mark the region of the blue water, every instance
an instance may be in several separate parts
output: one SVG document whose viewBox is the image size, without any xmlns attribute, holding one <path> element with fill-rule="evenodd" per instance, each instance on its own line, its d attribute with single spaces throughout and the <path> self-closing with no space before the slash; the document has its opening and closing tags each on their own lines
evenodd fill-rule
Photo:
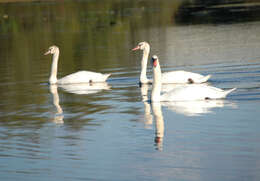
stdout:
<svg viewBox="0 0 260 181">
<path fill-rule="evenodd" d="M 17 105 L 11 101 L 11 95 L 3 97 L 1 106 L 8 105 L 8 111 L 1 111 L 1 165 L 1 179 L 6 180 L 106 180 L 242 180 L 258 180 L 260 171 L 258 167 L 260 146 L 259 142 L 260 134 L 259 129 L 260 125 L 258 112 L 260 96 L 257 84 L 260 80 L 256 72 L 260 70 L 255 63 L 246 65 L 247 70 L 243 70 L 244 64 L 209 65 L 215 75 L 211 83 L 219 87 L 230 85 L 238 87 L 237 91 L 232 94 L 225 100 L 213 104 L 213 106 L 196 103 L 192 106 L 182 104 L 181 110 L 186 108 L 189 112 L 178 112 L 169 105 L 161 106 L 164 128 L 163 137 L 160 143 L 155 143 L 156 131 L 156 121 L 150 104 L 142 101 L 137 75 L 120 79 L 111 77 L 108 83 L 112 88 L 88 95 L 80 95 L 69 93 L 58 87 L 59 104 L 64 112 L 59 114 L 53 103 L 53 96 L 49 91 L 49 86 L 44 83 L 24 83 L 21 89 L 14 93 L 31 99 L 25 100 L 23 105 Z M 32 96 L 29 90 L 36 87 L 41 93 Z M 41 104 L 33 104 L 36 99 L 45 99 Z M 145 106 L 151 107 L 148 113 Z M 252 73 L 255 77 L 251 80 Z"/>
</svg>

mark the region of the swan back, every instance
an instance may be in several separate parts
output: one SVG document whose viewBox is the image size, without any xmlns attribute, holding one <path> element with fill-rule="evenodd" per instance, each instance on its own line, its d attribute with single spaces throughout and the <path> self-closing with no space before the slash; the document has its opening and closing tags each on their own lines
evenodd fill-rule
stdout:
<svg viewBox="0 0 260 181">
<path fill-rule="evenodd" d="M 84 83 L 101 82 L 105 82 L 106 80 L 111 74 L 105 74 L 89 71 L 78 71 L 78 72 L 68 75 L 58 80 L 58 83 L 61 84 L 65 84 L 80 83 Z"/>
<path fill-rule="evenodd" d="M 207 82 L 211 75 L 204 76 L 200 74 L 186 71 L 180 70 L 177 71 L 165 72 L 162 74 L 162 82 L 165 83 L 202 83 Z"/>
<path fill-rule="evenodd" d="M 171 91 L 166 93 L 161 96 L 161 101 L 192 101 L 196 100 L 215 99 L 220 99 L 224 98 L 231 92 L 235 90 L 235 87 L 234 89 L 226 90 L 226 91 L 215 87 L 201 84 L 193 84 L 191 85 L 186 85 L 180 86 L 176 88 Z"/>
</svg>

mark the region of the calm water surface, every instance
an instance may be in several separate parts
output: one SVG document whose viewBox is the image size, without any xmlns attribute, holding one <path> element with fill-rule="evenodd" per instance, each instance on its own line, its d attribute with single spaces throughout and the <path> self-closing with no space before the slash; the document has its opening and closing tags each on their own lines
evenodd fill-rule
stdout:
<svg viewBox="0 0 260 181">
<path fill-rule="evenodd" d="M 145 1 L 117 1 L 105 2 L 80 1 L 59 3 L 54 1 L 39 3 L 8 3 L 0 4 L 0 41 L 0 180 L 98 180 L 130 180 L 189 180 L 239 181 L 260 179 L 260 111 L 260 22 L 254 17 L 252 21 L 226 22 L 199 22 L 191 24 L 183 18 L 177 9 L 184 6 L 178 1 L 171 2 Z M 236 87 L 236 91 L 229 95 L 226 100 L 150 104 L 148 100 L 152 86 L 144 86 L 140 88 L 138 84 L 140 69 L 141 52 L 131 52 L 131 48 L 135 47 L 139 42 L 145 40 L 151 44 L 151 53 L 159 56 L 163 71 L 182 69 L 203 74 L 212 74 L 211 85 L 225 89 Z M 53 44 L 59 45 L 61 51 L 58 78 L 79 70 L 89 70 L 112 74 L 106 84 L 51 86 L 47 84 L 51 63 L 51 57 L 42 55 Z M 173 20 L 175 15 L 182 19 L 183 23 Z M 153 76 L 149 65 L 148 76 Z"/>
</svg>

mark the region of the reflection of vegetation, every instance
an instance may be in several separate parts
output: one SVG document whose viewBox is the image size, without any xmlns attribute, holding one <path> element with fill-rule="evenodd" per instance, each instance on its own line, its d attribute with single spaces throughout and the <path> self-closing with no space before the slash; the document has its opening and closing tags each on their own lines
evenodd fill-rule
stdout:
<svg viewBox="0 0 260 181">
<path fill-rule="evenodd" d="M 103 33 L 112 33 L 107 30 L 111 30 L 117 33 L 121 33 L 128 30 L 131 26 L 132 17 L 134 17 L 135 26 L 145 26 L 142 20 L 142 16 L 148 13 L 154 13 L 155 9 L 147 9 L 144 7 L 149 6 L 150 1 L 139 3 L 135 1 L 100 1 L 74 2 L 62 2 L 58 3 L 54 2 L 31 3 L 7 4 L 1 4 L 0 10 L 1 22 L 0 34 L 17 35 L 20 37 L 27 35 L 38 37 L 39 35 L 49 35 L 47 36 L 39 36 L 47 41 L 57 42 L 57 40 L 69 34 L 75 37 L 66 38 L 61 41 L 70 41 L 79 34 L 84 34 L 84 36 L 79 38 L 81 41 L 83 37 L 88 45 L 88 42 L 92 44 L 98 41 L 104 41 L 110 38 L 109 36 Z M 150 20 L 144 22 L 147 23 L 152 24 L 157 22 Z M 113 42 L 114 38 L 107 41 L 109 42 Z M 9 18 L 3 18 L 6 14 Z M 170 17 L 171 12 L 166 15 Z M 95 37 L 95 41 L 90 39 Z M 35 32 L 35 36 L 31 34 Z M 119 38 L 124 38 L 123 35 Z M 151 4 L 157 3 L 155 1 Z M 159 6 L 155 7 L 159 9 Z M 107 31 L 104 31 L 105 27 Z"/>
<path fill-rule="evenodd" d="M 82 69 L 103 72 L 105 73 L 106 68 L 115 67 L 115 63 L 126 67 L 134 64 L 130 57 L 130 48 L 138 42 L 136 32 L 140 29 L 148 29 L 152 26 L 163 26 L 171 24 L 171 19 L 172 11 L 177 7 L 176 3 L 170 3 L 172 8 L 168 8 L 169 3 L 161 2 L 154 0 L 135 1 L 129 0 L 101 0 L 99 1 L 40 1 L 13 3 L 1 3 L 0 8 L 0 79 L 1 83 L 0 88 L 0 95 L 5 96 L 5 102 L 0 105 L 0 110 L 9 115 L 2 115 L 1 123 L 12 124 L 18 120 L 33 120 L 28 122 L 29 127 L 36 120 L 43 120 L 37 127 L 44 123 L 45 118 L 39 118 L 37 113 L 48 112 L 48 108 L 44 107 L 48 101 L 46 95 L 46 90 L 38 85 L 41 82 L 47 82 L 51 63 L 51 57 L 44 57 L 43 54 L 49 46 L 55 44 L 59 46 L 61 51 L 59 67 L 59 74 L 65 75 Z M 73 120 L 82 122 L 82 119 L 88 121 L 85 115 L 98 113 L 110 108 L 105 105 L 92 105 L 91 102 L 96 96 L 88 96 L 88 103 L 77 104 L 76 109 L 80 107 L 84 110 L 73 110 L 73 106 L 67 105 L 67 102 L 61 102 L 67 113 L 66 107 L 70 107 L 71 114 L 82 112 L 82 115 L 77 116 L 73 116 Z M 129 47 L 124 47 L 130 44 L 124 42 L 133 42 Z M 30 113 L 31 109 L 36 114 L 35 116 Z M 28 110 L 28 116 L 23 114 Z M 159 12 L 162 9 L 166 9 L 166 11 Z M 149 18 L 154 15 L 153 19 Z"/>
<path fill-rule="evenodd" d="M 134 32 L 141 28 L 153 26 L 163 26 L 172 23 L 171 16 L 178 5 L 174 2 L 161 1 L 153 0 L 136 1 L 108 0 L 103 0 L 99 1 L 64 1 L 62 2 L 48 1 L 25 3 L 2 3 L 0 7 L 0 35 L 1 39 L 0 50 L 0 54 L 9 58 L 1 61 L 7 66 L 11 61 L 15 69 L 12 77 L 13 81 L 28 80 L 32 79 L 33 70 L 40 68 L 48 74 L 50 67 L 50 61 L 39 61 L 42 54 L 49 46 L 55 44 L 59 46 L 61 51 L 61 60 L 59 68 L 64 75 L 80 69 L 87 69 L 95 71 L 100 71 L 104 68 L 114 64 L 131 63 L 131 61 L 121 61 L 125 57 L 124 52 L 129 50 L 129 47 L 122 47 L 122 42 L 128 41 L 135 38 L 136 34 Z M 151 19 L 151 15 L 155 16 Z"/>
<path fill-rule="evenodd" d="M 184 1 L 179 8 L 175 15 L 176 22 L 182 24 L 187 24 L 210 23 L 216 23 L 239 22 L 256 20 L 260 20 L 260 0 L 213 0 L 209 1 L 201 0 L 195 0 L 193 1 Z"/>
<path fill-rule="evenodd" d="M 0 10 L 0 39 L 1 37 L 0 51 L 1 55 L 8 58 L 1 60 L 3 65 L 9 66 L 10 62 L 14 65 L 15 69 L 11 77 L 13 81 L 28 80 L 33 79 L 33 71 L 40 68 L 48 75 L 50 67 L 50 61 L 39 61 L 42 54 L 50 45 L 55 44 L 59 46 L 61 50 L 61 62 L 59 68 L 64 75 L 80 69 L 87 69 L 98 71 L 116 64 L 122 64 L 129 65 L 132 61 L 121 61 L 127 57 L 124 53 L 132 47 L 122 47 L 124 41 L 131 42 L 131 45 L 135 45 L 138 41 L 148 39 L 151 34 L 148 29 L 151 27 L 163 27 L 178 23 L 189 23 L 220 22 L 225 20 L 244 19 L 259 19 L 258 4 L 251 0 L 239 0 L 239 5 L 237 0 L 218 0 L 207 1 L 203 0 L 183 1 L 173 1 L 143 0 L 139 1 L 125 0 L 101 0 L 97 1 L 47 1 L 16 3 L 1 3 Z M 142 36 L 135 33 L 140 29 L 144 29 Z"/>
</svg>

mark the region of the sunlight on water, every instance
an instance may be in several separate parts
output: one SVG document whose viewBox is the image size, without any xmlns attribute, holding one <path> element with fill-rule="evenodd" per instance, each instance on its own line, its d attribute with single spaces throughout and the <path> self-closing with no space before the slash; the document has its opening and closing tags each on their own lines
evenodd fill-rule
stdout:
<svg viewBox="0 0 260 181">
<path fill-rule="evenodd" d="M 186 3 L 179 1 L 97 1 L 35 2 L 1 3 L 0 10 L 0 139 L 0 180 L 93 180 L 201 180 L 226 181 L 259 180 L 260 146 L 259 116 L 260 96 L 260 25 L 258 13 L 259 5 L 238 2 L 235 7 L 227 4 L 214 4 L 202 5 L 200 1 Z M 131 51 L 140 41 L 148 41 L 151 46 L 151 55 L 156 54 L 160 57 L 162 71 L 185 70 L 212 76 L 208 84 L 223 89 L 238 88 L 223 100 L 149 103 L 152 85 L 139 86 L 142 52 Z M 58 78 L 80 70 L 87 70 L 112 74 L 106 83 L 71 84 L 59 86 L 48 84 L 51 62 L 51 57 L 42 55 L 53 44 L 59 46 L 60 52 L 58 71 Z M 162 86 L 163 91 L 171 90 L 174 85 L 168 84 Z M 147 76 L 152 79 L 151 65 L 149 61 Z"/>
</svg>

